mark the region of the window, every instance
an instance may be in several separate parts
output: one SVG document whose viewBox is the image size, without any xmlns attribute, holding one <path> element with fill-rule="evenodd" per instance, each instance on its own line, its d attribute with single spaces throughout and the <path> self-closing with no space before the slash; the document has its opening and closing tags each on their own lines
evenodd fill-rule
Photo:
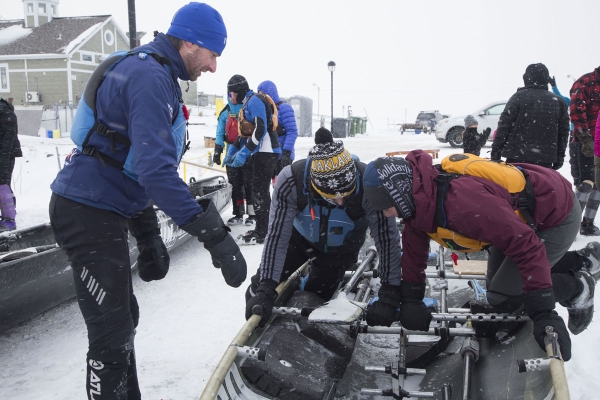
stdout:
<svg viewBox="0 0 600 400">
<path fill-rule="evenodd" d="M 506 105 L 507 104 L 498 104 L 486 110 L 485 114 L 488 115 L 499 115 L 503 112 Z"/>
<path fill-rule="evenodd" d="M 51 12 L 52 16 L 56 16 L 57 14 L 56 5 L 51 5 Z"/>
<path fill-rule="evenodd" d="M 0 64 L 0 92 L 10 92 L 8 64 Z"/>
<path fill-rule="evenodd" d="M 86 62 L 90 62 L 91 64 L 94 60 L 94 56 L 92 54 L 86 53 L 81 53 L 81 61 Z"/>
<path fill-rule="evenodd" d="M 104 33 L 104 39 L 106 43 L 106 44 L 110 46 L 114 44 L 114 36 L 112 32 L 113 31 L 107 30 Z"/>
<path fill-rule="evenodd" d="M 46 4 L 44 3 L 38 3 L 38 13 L 41 14 L 46 14 Z"/>
<path fill-rule="evenodd" d="M 33 3 L 27 3 L 27 13 L 29 14 L 33 14 L 34 12 L 34 8 Z"/>
</svg>

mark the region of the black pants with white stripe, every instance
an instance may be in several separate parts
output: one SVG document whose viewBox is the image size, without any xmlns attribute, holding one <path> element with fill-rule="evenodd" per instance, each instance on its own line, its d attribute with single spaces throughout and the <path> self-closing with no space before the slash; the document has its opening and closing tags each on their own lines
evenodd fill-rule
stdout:
<svg viewBox="0 0 600 400">
<path fill-rule="evenodd" d="M 131 400 L 141 398 L 137 377 L 134 350 L 134 336 L 139 317 L 139 310 L 136 298 L 133 293 L 128 241 L 128 229 L 126 219 L 116 213 L 85 205 L 57 195 L 53 193 L 50 203 L 50 221 L 57 242 L 67 255 L 73 271 L 74 285 L 80 309 L 87 327 L 89 344 L 87 359 L 86 389 L 88 398 L 96 400 L 107 399 Z"/>
</svg>

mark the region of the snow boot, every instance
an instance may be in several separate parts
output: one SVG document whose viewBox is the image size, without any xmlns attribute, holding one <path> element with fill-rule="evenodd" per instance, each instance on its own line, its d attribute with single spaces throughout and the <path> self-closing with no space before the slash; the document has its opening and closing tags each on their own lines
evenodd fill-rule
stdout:
<svg viewBox="0 0 600 400">
<path fill-rule="evenodd" d="M 239 235 L 236 241 L 237 245 L 248 245 L 263 244 L 265 239 L 265 237 L 254 230 L 250 230 L 243 235 Z"/>
<path fill-rule="evenodd" d="M 230 226 L 234 226 L 241 225 L 244 221 L 243 216 L 239 215 L 235 215 L 227 221 L 227 225 Z"/>
<path fill-rule="evenodd" d="M 245 225 L 248 226 L 255 226 L 256 222 L 256 215 L 250 215 L 246 218 L 245 223 Z"/>
<path fill-rule="evenodd" d="M 596 281 L 600 278 L 600 243 L 596 241 L 590 242 L 582 249 L 576 251 L 577 254 L 585 258 L 586 266 L 583 268 L 592 275 Z"/>
<path fill-rule="evenodd" d="M 600 229 L 596 226 L 593 223 L 593 221 L 589 221 L 585 218 L 584 218 L 580 226 L 580 234 L 584 236 L 600 236 Z"/>
<path fill-rule="evenodd" d="M 5 184 L 0 185 L 0 209 L 2 216 L 0 223 L 0 231 L 10 231 L 16 229 L 16 224 L 15 219 L 16 215 L 15 198 L 13 193 L 9 185 Z"/>
<path fill-rule="evenodd" d="M 594 303 L 595 281 L 592 275 L 584 270 L 575 273 L 575 277 L 581 281 L 583 286 L 582 290 L 575 298 L 561 303 L 563 305 L 567 307 L 569 317 L 568 324 L 568 328 L 570 332 L 576 335 L 584 331 L 592 321 L 594 309 Z"/>
</svg>

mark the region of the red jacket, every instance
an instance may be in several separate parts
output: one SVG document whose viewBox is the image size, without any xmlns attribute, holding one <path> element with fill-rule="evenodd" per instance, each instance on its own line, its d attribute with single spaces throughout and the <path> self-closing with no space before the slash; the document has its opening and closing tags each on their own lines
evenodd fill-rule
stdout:
<svg viewBox="0 0 600 400">
<path fill-rule="evenodd" d="M 570 91 L 571 102 L 570 107 L 570 115 L 571 121 L 574 125 L 574 131 L 576 135 L 583 130 L 589 130 L 591 135 L 595 136 L 595 128 L 600 107 L 600 66 L 597 69 L 580 77 L 573 85 Z"/>
<path fill-rule="evenodd" d="M 550 266 L 545 249 L 535 232 L 516 215 L 512 206 L 512 198 L 505 188 L 487 179 L 469 176 L 465 176 L 451 181 L 445 204 L 448 229 L 452 230 L 468 237 L 490 243 L 497 247 L 518 264 L 523 280 L 523 291 L 527 292 L 551 287 Z M 419 149 L 408 154 L 406 160 L 413 166 L 413 194 L 416 205 L 415 217 L 405 221 L 405 228 L 402 235 L 402 255 L 401 262 L 403 279 L 409 282 L 424 282 L 430 239 L 426 232 L 436 231 L 435 217 L 437 187 L 435 179 L 439 172 L 432 166 L 431 156 Z M 528 171 L 536 198 L 536 208 L 533 217 L 539 231 L 557 226 L 565 219 L 573 206 L 573 194 L 570 183 L 556 171 L 531 164 L 515 164 Z"/>
</svg>

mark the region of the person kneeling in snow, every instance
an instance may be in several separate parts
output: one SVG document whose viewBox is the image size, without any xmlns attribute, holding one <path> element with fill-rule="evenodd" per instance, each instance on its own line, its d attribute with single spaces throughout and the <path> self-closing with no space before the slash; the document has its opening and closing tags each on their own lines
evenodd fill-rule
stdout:
<svg viewBox="0 0 600 400">
<path fill-rule="evenodd" d="M 260 266 L 246 293 L 246 320 L 254 314 L 263 315 L 259 325 L 263 326 L 270 318 L 274 301 L 277 296 L 275 289 L 279 283 L 285 280 L 308 260 L 312 260 L 310 273 L 304 287 L 305 291 L 314 292 L 327 301 L 332 297 L 343 278 L 345 270 L 358 259 L 359 250 L 365 241 L 367 228 L 371 230 L 381 261 L 379 269 L 382 282 L 396 285 L 400 285 L 400 237 L 394 217 L 385 217 L 381 211 L 376 211 L 365 201 L 363 187 L 363 175 L 366 165 L 358 161 L 345 149 L 341 141 L 334 142 L 331 134 L 326 128 L 320 128 L 315 134 L 315 145 L 310 151 L 307 159 L 299 160 L 282 169 L 276 182 L 271 202 L 269 225 Z M 388 283 L 388 276 L 394 277 Z"/>
<path fill-rule="evenodd" d="M 535 339 L 544 350 L 545 327 L 552 326 L 558 335 L 564 361 L 571 359 L 571 344 L 568 332 L 562 319 L 554 310 L 556 300 L 569 309 L 569 331 L 576 335 L 588 327 L 593 315 L 594 279 L 600 272 L 600 242 L 591 242 L 582 250 L 568 251 L 578 232 L 581 210 L 568 181 L 558 173 L 548 168 L 529 164 L 515 164 L 528 172 L 533 188 L 536 203 L 533 217 L 537 232 L 521 220 L 512 206 L 512 197 L 506 189 L 488 179 L 464 175 L 450 181 L 444 205 L 448 229 L 470 238 L 490 243 L 487 273 L 487 297 L 489 304 L 503 312 L 516 312 L 524 309 L 533 322 Z M 379 300 L 368 311 L 367 322 L 379 319 L 391 323 L 399 306 L 401 324 L 408 329 L 427 330 L 432 317 L 422 300 L 425 292 L 425 270 L 430 241 L 428 234 L 436 232 L 436 204 L 438 171 L 432 164 L 431 156 L 418 149 L 408 154 L 406 159 L 393 157 L 378 158 L 366 167 L 364 182 L 365 196 L 375 209 L 383 211 L 386 216 L 398 216 L 404 219 L 405 226 L 402 237 L 402 284 L 385 288 L 392 294 L 379 295 Z M 477 218 L 472 217 L 477 209 Z"/>
</svg>

